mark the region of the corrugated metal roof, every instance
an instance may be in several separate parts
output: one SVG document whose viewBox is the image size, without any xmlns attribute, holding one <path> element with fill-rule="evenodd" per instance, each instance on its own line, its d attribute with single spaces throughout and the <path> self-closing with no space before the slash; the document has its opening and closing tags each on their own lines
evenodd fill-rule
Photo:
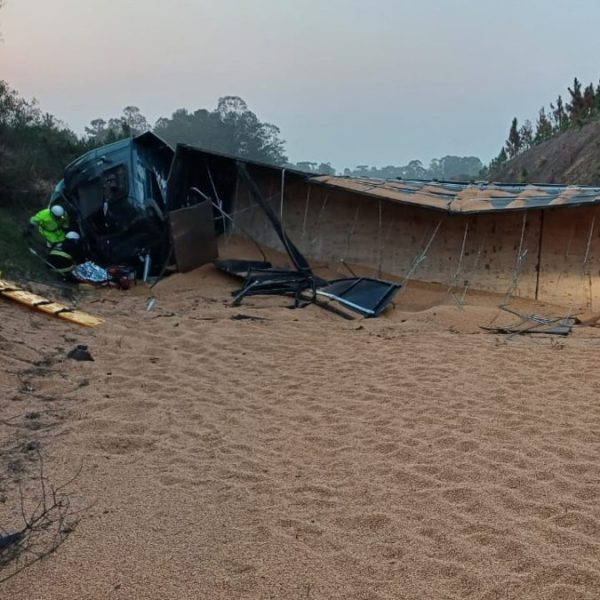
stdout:
<svg viewBox="0 0 600 600">
<path fill-rule="evenodd" d="M 503 184 L 482 182 L 468 183 L 444 182 L 417 180 L 385 180 L 365 178 L 330 176 L 317 176 L 309 179 L 312 182 L 377 198 L 381 198 L 399 203 L 461 214 L 539 209 L 562 206 L 574 206 L 600 204 L 600 187 L 523 184 Z"/>
<path fill-rule="evenodd" d="M 284 170 L 286 174 L 301 178 L 307 181 L 336 189 L 344 190 L 370 197 L 384 199 L 402 204 L 437 210 L 453 214 L 468 214 L 490 212 L 515 211 L 600 204 L 600 187 L 541 184 L 512 184 L 481 182 L 449 182 L 429 180 L 387 180 L 370 178 L 316 175 L 296 170 L 186 145 L 178 145 L 177 152 L 191 152 L 230 161 L 233 165 L 238 162 L 280 173 Z"/>
</svg>

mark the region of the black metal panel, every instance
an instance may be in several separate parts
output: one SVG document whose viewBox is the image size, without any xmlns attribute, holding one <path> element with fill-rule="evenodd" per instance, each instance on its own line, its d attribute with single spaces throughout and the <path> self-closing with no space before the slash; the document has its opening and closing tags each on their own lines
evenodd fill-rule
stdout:
<svg viewBox="0 0 600 600">
<path fill-rule="evenodd" d="M 272 268 L 272 264 L 270 262 L 262 261 L 254 261 L 239 259 L 229 259 L 227 260 L 219 260 L 215 261 L 215 266 L 224 272 L 235 277 L 242 278 L 247 278 L 250 272 L 257 270 L 264 270 Z"/>
<path fill-rule="evenodd" d="M 346 278 L 333 281 L 328 285 L 318 289 L 316 294 L 335 300 L 348 308 L 365 316 L 372 317 L 378 316 L 386 309 L 401 286 L 395 283 L 369 278 Z"/>
</svg>

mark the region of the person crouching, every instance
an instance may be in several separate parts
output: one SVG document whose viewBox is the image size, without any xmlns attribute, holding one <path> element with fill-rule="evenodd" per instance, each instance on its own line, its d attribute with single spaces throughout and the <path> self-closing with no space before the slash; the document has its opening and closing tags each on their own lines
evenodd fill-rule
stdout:
<svg viewBox="0 0 600 600">
<path fill-rule="evenodd" d="M 80 235 L 77 232 L 71 231 L 65 235 L 64 241 L 51 247 L 46 258 L 48 264 L 55 273 L 67 279 L 69 279 L 74 268 L 79 264 L 84 261 L 81 245 Z"/>
<path fill-rule="evenodd" d="M 27 232 L 31 233 L 36 227 L 39 234 L 45 241 L 47 246 L 51 247 L 64 241 L 69 227 L 69 219 L 68 215 L 62 206 L 55 204 L 48 208 L 42 209 L 31 218 L 29 224 Z"/>
</svg>

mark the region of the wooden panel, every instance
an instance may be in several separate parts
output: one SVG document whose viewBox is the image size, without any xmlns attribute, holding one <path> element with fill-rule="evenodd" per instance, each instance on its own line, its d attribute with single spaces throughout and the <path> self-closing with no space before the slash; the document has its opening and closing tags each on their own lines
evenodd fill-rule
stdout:
<svg viewBox="0 0 600 600">
<path fill-rule="evenodd" d="M 600 292 L 598 284 L 600 247 L 600 207 L 581 207 L 560 210 L 558 209 L 545 211 L 544 216 L 540 273 L 539 298 L 550 301 L 564 304 L 574 309 L 600 310 L 600 300 L 593 297 Z"/>
<path fill-rule="evenodd" d="M 312 261 L 344 262 L 365 266 L 379 273 L 402 278 L 412 272 L 411 278 L 465 288 L 505 293 L 512 289 L 516 296 L 535 297 L 538 279 L 537 266 L 539 251 L 541 212 L 537 211 L 466 216 L 449 216 L 443 212 L 404 206 L 352 193 L 296 181 L 286 186 L 286 196 L 283 208 L 283 219 L 287 232 L 298 247 Z M 259 208 L 255 208 L 241 185 L 237 204 L 236 219 L 263 244 L 283 250 Z M 280 214 L 280 182 L 274 179 L 259 182 L 261 189 L 271 200 L 274 209 Z M 519 261 L 519 251 L 523 259 Z"/>
<path fill-rule="evenodd" d="M 213 261 L 217 257 L 218 252 L 213 217 L 213 210 L 210 202 L 206 200 L 193 206 L 179 209 L 169 213 L 169 219 L 176 263 L 179 271 L 186 272 Z"/>
</svg>

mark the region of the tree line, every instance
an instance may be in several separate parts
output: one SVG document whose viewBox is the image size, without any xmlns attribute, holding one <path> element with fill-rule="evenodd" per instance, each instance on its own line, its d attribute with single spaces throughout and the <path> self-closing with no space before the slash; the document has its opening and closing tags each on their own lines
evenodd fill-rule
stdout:
<svg viewBox="0 0 600 600">
<path fill-rule="evenodd" d="M 25 100 L 4 81 L 0 81 L 0 206 L 36 204 L 45 197 L 60 177 L 65 166 L 90 149 L 149 131 L 153 131 L 171 144 L 185 143 L 228 154 L 311 173 L 333 175 L 337 173 L 330 163 L 305 161 L 289 162 L 279 127 L 270 123 L 261 121 L 242 98 L 235 96 L 226 96 L 219 99 L 214 109 L 201 108 L 193 111 L 183 108 L 176 110 L 168 117 L 160 117 L 153 126 L 136 106 L 127 106 L 119 117 L 93 119 L 85 129 L 84 135 L 79 136 L 52 115 L 42 111 L 36 102 Z M 370 167 L 362 164 L 352 169 L 346 168 L 342 174 L 349 176 L 385 178 L 458 179 L 476 177 L 482 167 L 481 161 L 475 157 L 447 156 L 432 160 L 426 168 L 418 159 L 401 166 Z"/>
<path fill-rule="evenodd" d="M 85 134 L 80 136 L 52 115 L 41 110 L 37 102 L 24 99 L 4 81 L 0 81 L 0 207 L 30 207 L 45 199 L 52 188 L 61 177 L 65 166 L 88 150 L 151 130 L 172 144 L 183 143 L 202 146 L 206 149 L 278 165 L 286 165 L 285 143 L 280 136 L 280 130 L 274 125 L 260 121 L 241 98 L 233 96 L 220 97 L 215 110 L 199 109 L 193 112 L 183 109 L 176 110 L 170 117 L 160 118 L 153 127 L 136 106 L 127 106 L 120 116 L 108 119 L 94 119 L 85 129 Z"/>
<path fill-rule="evenodd" d="M 573 128 L 578 128 L 600 117 L 600 81 L 596 86 L 592 83 L 584 87 L 576 76 L 572 86 L 567 88 L 568 96 L 566 100 L 560 94 L 554 102 L 549 103 L 549 108 L 543 107 L 539 110 L 537 118 L 533 124 L 528 118 L 520 125 L 516 116 L 512 120 L 507 139 L 499 153 L 483 171 L 482 176 L 493 175 L 505 162 L 538 145 Z"/>
<path fill-rule="evenodd" d="M 483 167 L 481 160 L 474 156 L 461 157 L 461 156 L 448 155 L 438 159 L 432 159 L 427 167 L 419 160 L 412 160 L 408 164 L 401 166 L 370 167 L 366 165 L 360 165 L 352 169 L 345 169 L 343 173 L 345 176 L 378 178 L 383 179 L 426 179 L 449 180 L 470 180 L 478 176 Z"/>
<path fill-rule="evenodd" d="M 148 131 L 152 131 L 172 145 L 183 143 L 202 147 L 208 150 L 229 154 L 278 165 L 286 163 L 285 142 L 280 136 L 280 129 L 273 124 L 261 121 L 242 98 L 235 96 L 226 96 L 219 99 L 216 108 L 212 110 L 203 108 L 193 111 L 183 108 L 177 110 L 169 117 L 162 117 L 152 126 L 137 106 L 127 106 L 120 117 L 107 119 L 95 118 L 85 130 L 87 140 L 96 145 L 101 145 Z"/>
<path fill-rule="evenodd" d="M 120 117 L 107 119 L 94 119 L 85 130 L 89 140 L 99 145 L 151 130 L 171 144 L 184 143 L 202 147 L 206 149 L 247 158 L 309 173 L 335 175 L 337 170 L 328 162 L 301 161 L 289 162 L 285 152 L 285 143 L 280 137 L 280 129 L 273 124 L 261 122 L 242 98 L 235 96 L 227 96 L 219 99 L 217 106 L 214 110 L 200 109 L 193 111 L 183 108 L 177 110 L 169 117 L 160 117 L 153 127 L 136 106 L 126 107 Z M 431 178 L 446 179 L 469 178 L 477 176 L 483 167 L 480 159 L 473 157 L 446 156 L 431 161 L 428 168 L 423 166 L 421 161 L 414 160 L 403 166 L 370 167 L 361 164 L 353 169 L 346 168 L 343 175 L 385 178 Z"/>
</svg>

